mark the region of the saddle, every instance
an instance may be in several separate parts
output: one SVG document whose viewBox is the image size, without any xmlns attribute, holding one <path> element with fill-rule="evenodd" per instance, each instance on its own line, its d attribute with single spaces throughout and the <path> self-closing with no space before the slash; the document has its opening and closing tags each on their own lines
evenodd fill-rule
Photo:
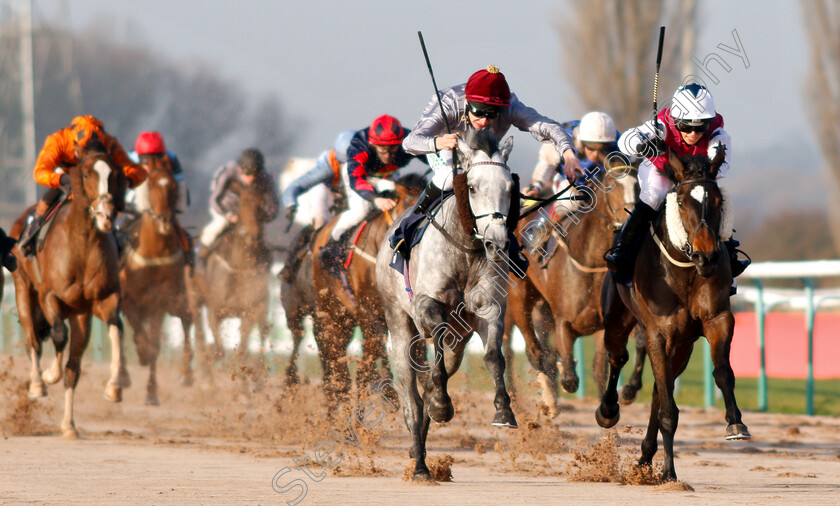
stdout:
<svg viewBox="0 0 840 506">
<path fill-rule="evenodd" d="M 34 253 L 42 251 L 47 236 L 54 222 L 54 220 L 60 209 L 71 200 L 72 196 L 63 193 L 54 204 L 47 211 L 41 219 L 39 224 L 33 234 L 29 244 L 35 243 Z M 36 219 L 34 215 L 34 208 L 27 217 L 27 220 L 32 219 Z"/>
<path fill-rule="evenodd" d="M 430 223 L 429 216 L 434 217 L 437 213 L 446 199 L 454 195 L 454 191 L 450 190 L 442 193 L 441 197 L 430 206 L 428 214 L 412 214 L 403 219 L 398 228 L 394 232 L 390 239 L 390 246 L 394 253 L 389 265 L 403 275 L 405 263 L 410 259 L 411 249 L 419 243 Z"/>
</svg>

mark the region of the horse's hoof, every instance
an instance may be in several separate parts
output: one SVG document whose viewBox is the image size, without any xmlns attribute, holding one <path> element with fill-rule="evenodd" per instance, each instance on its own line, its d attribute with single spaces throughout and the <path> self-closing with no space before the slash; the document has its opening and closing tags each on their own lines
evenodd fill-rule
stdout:
<svg viewBox="0 0 840 506">
<path fill-rule="evenodd" d="M 620 410 L 618 405 L 615 406 L 615 411 L 614 415 L 605 415 L 602 411 L 604 408 L 603 404 L 596 409 L 596 421 L 600 427 L 605 428 L 610 428 L 616 425 L 619 420 L 620 416 Z"/>
<path fill-rule="evenodd" d="M 80 437 L 78 432 L 74 426 L 69 429 L 62 429 L 61 439 L 66 440 L 78 440 Z"/>
<path fill-rule="evenodd" d="M 563 378 L 560 383 L 564 391 L 568 393 L 574 393 L 578 390 L 579 384 L 579 379 L 577 375 L 572 376 L 574 377 L 567 378 Z"/>
<path fill-rule="evenodd" d="M 513 429 L 517 429 L 518 427 L 514 414 L 510 408 L 506 408 L 498 411 L 497 412 L 492 423 L 493 426 L 510 428 Z"/>
<path fill-rule="evenodd" d="M 31 383 L 28 390 L 28 394 L 29 398 L 38 398 L 47 396 L 46 385 L 42 382 L 37 382 L 35 383 Z"/>
<path fill-rule="evenodd" d="M 412 484 L 433 484 L 434 482 L 431 477 L 429 470 L 422 470 L 420 471 L 415 471 L 412 477 Z"/>
<path fill-rule="evenodd" d="M 637 396 L 637 389 L 631 388 L 626 384 L 619 389 L 618 394 L 619 399 L 618 400 L 620 405 L 628 405 L 632 404 L 635 400 Z"/>
<path fill-rule="evenodd" d="M 110 384 L 107 384 L 105 390 L 104 395 L 105 399 L 111 402 L 117 403 L 122 401 L 122 387 Z"/>
<path fill-rule="evenodd" d="M 435 401 L 432 401 L 429 410 L 429 415 L 432 420 L 437 423 L 444 423 L 450 421 L 454 415 L 454 407 L 449 399 L 448 402 L 442 405 L 437 404 Z"/>
<path fill-rule="evenodd" d="M 183 386 L 189 387 L 194 385 L 194 378 L 192 374 L 192 373 L 182 375 L 179 379 L 179 383 Z"/>
<path fill-rule="evenodd" d="M 288 373 L 287 371 L 286 378 L 286 386 L 291 386 L 300 384 L 300 380 L 298 375 L 295 373 Z"/>
<path fill-rule="evenodd" d="M 727 427 L 725 440 L 751 440 L 751 435 L 747 427 L 743 424 L 739 423 L 729 424 Z"/>
<path fill-rule="evenodd" d="M 150 406 L 159 406 L 160 404 L 159 397 L 155 394 L 150 394 L 152 393 L 148 394 L 145 401 L 145 405 Z"/>
<path fill-rule="evenodd" d="M 61 372 L 53 376 L 51 370 L 47 370 L 42 372 L 41 378 L 46 384 L 50 385 L 58 383 L 62 378 Z"/>
</svg>

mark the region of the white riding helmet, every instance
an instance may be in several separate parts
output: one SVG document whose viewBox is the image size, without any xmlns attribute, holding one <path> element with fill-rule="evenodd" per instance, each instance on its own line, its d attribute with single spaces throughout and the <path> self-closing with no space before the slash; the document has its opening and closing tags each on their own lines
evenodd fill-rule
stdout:
<svg viewBox="0 0 840 506">
<path fill-rule="evenodd" d="M 606 113 L 594 111 L 586 114 L 581 118 L 578 130 L 578 139 L 582 142 L 588 142 L 611 143 L 616 141 L 616 128 L 613 119 Z"/>
<path fill-rule="evenodd" d="M 705 120 L 713 119 L 716 115 L 713 98 L 708 90 L 702 85 L 696 83 L 692 83 L 687 85 L 679 87 L 673 97 L 670 110 L 673 118 L 693 126 L 699 126 Z"/>
</svg>

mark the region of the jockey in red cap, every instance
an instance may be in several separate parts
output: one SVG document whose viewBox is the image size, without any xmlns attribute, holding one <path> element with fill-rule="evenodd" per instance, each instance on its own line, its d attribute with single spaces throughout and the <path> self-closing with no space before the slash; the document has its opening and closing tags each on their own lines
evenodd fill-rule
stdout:
<svg viewBox="0 0 840 506">
<path fill-rule="evenodd" d="M 383 192 L 395 189 L 392 179 L 397 170 L 406 166 L 415 156 L 405 152 L 401 144 L 408 132 L 394 116 L 383 115 L 376 118 L 370 126 L 356 131 L 347 150 L 347 161 L 341 174 L 343 183 L 346 190 L 348 208 L 341 214 L 330 235 L 330 239 L 321 251 L 321 259 L 328 271 L 337 277 L 340 271 L 344 253 L 344 235 L 364 220 L 367 215 L 375 209 L 387 212 L 396 206 L 396 201 L 381 194 Z"/>
<path fill-rule="evenodd" d="M 479 130 L 488 129 L 500 142 L 511 126 L 531 133 L 533 137 L 542 143 L 551 142 L 564 160 L 564 172 L 569 179 L 573 179 L 580 169 L 576 153 L 569 138 L 559 123 L 525 105 L 511 92 L 505 77 L 496 66 L 491 65 L 472 74 L 467 82 L 441 91 L 440 100 L 446 119 L 441 114 L 441 106 L 436 95 L 432 98 L 413 130 L 402 143 L 407 152 L 416 155 L 427 155 L 435 174 L 414 209 L 414 213 L 424 213 L 432 203 L 438 199 L 442 191 L 452 188 L 452 149 L 457 148 L 457 139 L 471 129 Z M 511 240 L 511 259 L 527 267 L 527 261 L 519 255 L 519 246 L 516 240 Z M 453 133 L 446 133 L 447 123 Z"/>
</svg>

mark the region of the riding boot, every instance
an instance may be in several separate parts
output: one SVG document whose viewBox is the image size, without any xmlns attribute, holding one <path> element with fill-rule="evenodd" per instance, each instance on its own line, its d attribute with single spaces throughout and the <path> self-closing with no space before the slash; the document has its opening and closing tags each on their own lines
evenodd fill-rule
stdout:
<svg viewBox="0 0 840 506">
<path fill-rule="evenodd" d="M 508 234 L 509 243 L 508 254 L 511 264 L 511 272 L 522 279 L 524 279 L 530 263 L 528 259 L 522 252 L 523 249 L 515 235 L 511 231 Z"/>
<path fill-rule="evenodd" d="M 2 228 L 0 228 L 0 263 L 11 272 L 15 271 L 17 267 L 17 259 L 13 253 L 11 252 L 17 242 L 6 235 Z"/>
<path fill-rule="evenodd" d="M 607 263 L 608 268 L 623 278 L 629 278 L 632 273 L 637 243 L 642 234 L 647 228 L 650 222 L 656 215 L 656 211 L 643 201 L 638 201 L 630 215 L 619 231 L 613 245 L 604 255 L 604 259 Z"/>
<path fill-rule="evenodd" d="M 740 242 L 731 237 L 727 241 L 723 242 L 726 246 L 729 257 L 731 272 L 733 280 L 730 290 L 730 295 L 735 295 L 737 292 L 737 283 L 735 278 L 744 272 L 745 269 L 751 264 L 751 260 L 747 254 L 737 248 L 740 244 Z M 747 258 L 743 260 L 739 259 L 738 256 L 739 252 L 743 253 Z"/>
<path fill-rule="evenodd" d="M 331 238 L 321 249 L 319 255 L 322 264 L 327 272 L 338 279 L 343 268 L 344 250 L 343 242 L 343 237 L 338 240 Z"/>
<path fill-rule="evenodd" d="M 419 197 L 412 210 L 412 214 L 426 214 L 430 209 L 433 203 L 439 199 L 443 191 L 430 181 L 426 188 Z"/>
<path fill-rule="evenodd" d="M 27 219 L 18 241 L 20 249 L 25 256 L 32 256 L 35 252 L 35 238 L 43 223 L 44 217 L 49 209 L 49 205 L 44 200 L 40 200 L 37 204 L 33 215 Z"/>
</svg>

